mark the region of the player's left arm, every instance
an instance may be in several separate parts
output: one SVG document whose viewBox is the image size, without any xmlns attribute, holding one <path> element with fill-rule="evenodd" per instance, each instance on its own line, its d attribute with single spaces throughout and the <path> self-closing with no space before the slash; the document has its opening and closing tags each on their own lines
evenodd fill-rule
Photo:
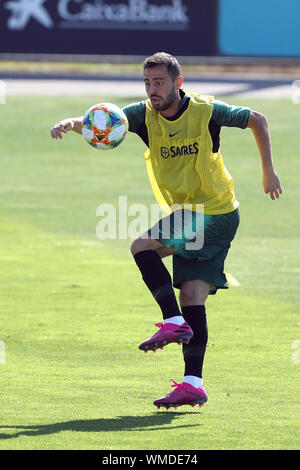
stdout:
<svg viewBox="0 0 300 470">
<path fill-rule="evenodd" d="M 251 129 L 255 138 L 260 154 L 262 163 L 263 179 L 263 185 L 265 193 L 270 195 L 272 200 L 278 199 L 282 191 L 280 180 L 274 168 L 272 153 L 271 137 L 270 135 L 269 126 L 266 117 L 262 114 L 256 111 L 251 110 L 248 122 L 247 127 Z"/>
</svg>

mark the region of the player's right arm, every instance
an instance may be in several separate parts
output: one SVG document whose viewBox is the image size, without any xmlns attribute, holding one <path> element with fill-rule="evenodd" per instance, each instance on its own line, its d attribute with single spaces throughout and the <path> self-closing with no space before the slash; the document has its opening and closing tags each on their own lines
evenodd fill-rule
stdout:
<svg viewBox="0 0 300 470">
<path fill-rule="evenodd" d="M 123 110 L 126 115 L 128 119 L 129 125 L 129 131 L 136 133 L 146 142 L 147 138 L 143 134 L 147 133 L 145 123 L 145 102 L 137 102 L 139 103 L 134 103 L 123 108 Z M 75 118 L 68 118 L 64 120 L 60 121 L 53 126 L 50 132 L 52 138 L 57 139 L 62 139 L 62 134 L 68 132 L 72 130 L 80 134 L 82 133 L 83 121 L 83 116 Z"/>
<path fill-rule="evenodd" d="M 57 138 L 62 139 L 62 134 L 68 132 L 72 130 L 80 134 L 82 133 L 83 121 L 83 117 L 78 117 L 76 118 L 68 118 L 64 120 L 60 121 L 53 126 L 50 132 L 52 138 L 57 139 Z"/>
</svg>

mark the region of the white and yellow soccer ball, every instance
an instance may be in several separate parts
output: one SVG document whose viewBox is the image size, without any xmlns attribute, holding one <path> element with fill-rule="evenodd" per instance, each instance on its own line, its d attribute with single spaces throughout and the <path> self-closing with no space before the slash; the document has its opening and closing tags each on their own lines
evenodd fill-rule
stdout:
<svg viewBox="0 0 300 470">
<path fill-rule="evenodd" d="M 82 132 L 83 136 L 88 143 L 95 148 L 103 150 L 107 150 L 114 149 L 123 142 L 128 132 L 128 121 L 124 112 L 116 105 L 109 103 L 99 103 L 89 108 L 84 115 Z"/>
</svg>

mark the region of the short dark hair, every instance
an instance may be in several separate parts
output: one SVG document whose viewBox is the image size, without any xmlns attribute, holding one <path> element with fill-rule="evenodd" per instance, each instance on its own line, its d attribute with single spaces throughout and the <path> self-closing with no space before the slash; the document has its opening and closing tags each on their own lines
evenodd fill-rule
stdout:
<svg viewBox="0 0 300 470">
<path fill-rule="evenodd" d="M 144 63 L 143 64 L 144 70 L 147 68 L 153 68 L 157 66 L 164 65 L 165 65 L 169 74 L 172 78 L 174 81 L 177 77 L 181 76 L 181 68 L 177 59 L 173 56 L 167 53 L 163 52 L 158 52 L 145 59 Z"/>
</svg>

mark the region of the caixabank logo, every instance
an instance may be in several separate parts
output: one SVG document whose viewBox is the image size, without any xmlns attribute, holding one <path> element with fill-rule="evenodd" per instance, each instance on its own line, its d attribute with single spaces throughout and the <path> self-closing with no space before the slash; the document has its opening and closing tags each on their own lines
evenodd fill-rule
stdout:
<svg viewBox="0 0 300 470">
<path fill-rule="evenodd" d="M 1 0 L 0 5 L 0 53 L 35 53 L 56 54 L 121 55 L 147 56 L 160 49 L 177 56 L 211 55 L 215 53 L 215 31 L 214 24 L 216 0 L 209 2 L 190 0 Z"/>
<path fill-rule="evenodd" d="M 12 0 L 4 3 L 4 7 L 11 12 L 7 22 L 7 28 L 14 30 L 21 30 L 27 27 L 30 21 L 34 20 L 44 27 L 49 29 L 54 27 L 72 29 L 122 29 L 129 29 L 142 30 L 147 29 L 158 30 L 162 28 L 172 30 L 184 30 L 189 28 L 189 18 L 187 5 L 181 0 L 164 0 L 158 3 L 152 0 L 130 0 L 122 3 L 111 0 L 104 1 L 100 0 L 89 1 L 81 0 L 59 0 L 51 4 L 56 3 L 56 8 L 55 15 L 51 16 L 50 10 L 53 10 L 49 1 L 43 0 Z"/>
</svg>

